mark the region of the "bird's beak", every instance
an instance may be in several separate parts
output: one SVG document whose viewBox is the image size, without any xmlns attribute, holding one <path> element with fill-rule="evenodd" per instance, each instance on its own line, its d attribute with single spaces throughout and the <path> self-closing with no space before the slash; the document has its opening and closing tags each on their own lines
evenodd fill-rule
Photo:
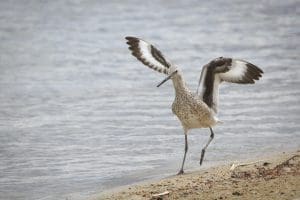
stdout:
<svg viewBox="0 0 300 200">
<path fill-rule="evenodd" d="M 177 73 L 177 70 L 173 72 L 161 82 L 156 86 L 159 87 L 164 83 L 170 79 L 173 75 Z"/>
</svg>

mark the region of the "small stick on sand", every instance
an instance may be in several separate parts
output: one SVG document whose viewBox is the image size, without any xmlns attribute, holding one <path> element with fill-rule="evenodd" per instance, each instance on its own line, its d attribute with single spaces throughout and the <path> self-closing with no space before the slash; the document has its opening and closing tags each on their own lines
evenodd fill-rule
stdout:
<svg viewBox="0 0 300 200">
<path fill-rule="evenodd" d="M 256 161 L 247 163 L 236 163 L 238 164 L 233 163 L 230 169 L 230 171 L 232 171 L 236 169 L 237 167 L 241 166 L 245 166 L 255 164 L 260 162 L 264 162 L 262 160 L 258 160 L 260 161 Z"/>
<path fill-rule="evenodd" d="M 151 199 L 162 199 L 160 198 L 166 195 L 169 195 L 170 192 L 168 191 L 163 192 L 158 194 L 153 194 Z"/>
</svg>

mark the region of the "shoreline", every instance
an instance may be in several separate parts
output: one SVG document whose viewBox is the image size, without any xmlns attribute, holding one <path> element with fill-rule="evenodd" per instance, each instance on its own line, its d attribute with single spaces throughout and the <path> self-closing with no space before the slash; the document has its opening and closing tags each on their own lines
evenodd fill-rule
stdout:
<svg viewBox="0 0 300 200">
<path fill-rule="evenodd" d="M 225 199 L 289 199 L 293 200 L 300 199 L 300 150 L 296 151 L 278 153 L 255 159 L 246 159 L 238 163 L 235 161 L 235 167 L 230 164 L 224 164 L 215 166 L 205 169 L 189 172 L 178 176 L 174 175 L 160 179 L 140 182 L 134 184 L 117 187 L 91 196 L 88 200 L 134 199 L 132 200 L 161 199 Z M 236 166 L 239 164 L 248 164 L 245 166 Z"/>
</svg>

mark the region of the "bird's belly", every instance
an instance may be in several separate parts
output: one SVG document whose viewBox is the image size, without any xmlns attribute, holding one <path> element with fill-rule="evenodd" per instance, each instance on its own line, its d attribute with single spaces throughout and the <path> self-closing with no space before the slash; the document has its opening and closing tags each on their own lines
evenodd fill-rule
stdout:
<svg viewBox="0 0 300 200">
<path fill-rule="evenodd" d="M 189 128 L 189 129 L 196 128 L 202 128 L 206 127 L 206 124 L 201 120 L 197 117 L 195 116 L 189 116 L 189 117 L 182 120 L 181 120 L 185 126 Z"/>
<path fill-rule="evenodd" d="M 214 124 L 214 123 L 210 118 L 210 117 L 199 118 L 199 116 L 194 115 L 191 115 L 184 117 L 180 119 L 179 117 L 180 122 L 181 120 L 182 125 L 189 129 L 198 128 L 204 128 L 215 125 Z"/>
<path fill-rule="evenodd" d="M 214 126 L 217 123 L 214 117 L 212 116 L 204 116 L 200 117 L 197 115 L 189 114 L 191 115 L 177 115 L 178 119 L 180 120 L 182 125 L 186 128 L 188 129 L 199 128 L 206 128 Z"/>
</svg>

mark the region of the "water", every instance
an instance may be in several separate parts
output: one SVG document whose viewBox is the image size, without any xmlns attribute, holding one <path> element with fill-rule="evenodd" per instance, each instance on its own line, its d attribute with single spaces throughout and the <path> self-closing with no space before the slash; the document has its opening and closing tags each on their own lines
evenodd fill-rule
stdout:
<svg viewBox="0 0 300 200">
<path fill-rule="evenodd" d="M 161 177 L 176 173 L 180 166 L 184 145 L 183 132 L 178 121 L 173 115 L 170 108 L 174 97 L 174 92 L 170 81 L 157 90 L 156 85 L 164 76 L 148 69 L 132 57 L 127 49 L 124 38 L 128 35 L 140 36 L 157 45 L 165 55 L 181 68 L 190 88 L 195 91 L 202 66 L 215 57 L 228 56 L 248 60 L 265 70 L 264 78 L 255 85 L 245 86 L 224 83 L 220 92 L 220 109 L 219 118 L 225 123 L 215 128 L 216 137 L 208 149 L 203 167 L 218 163 L 292 149 L 300 149 L 300 105 L 300 83 L 299 50 L 300 40 L 299 1 L 233 1 L 229 4 L 222 1 L 153 1 L 149 2 L 131 1 L 0 1 L 0 8 L 0 199 L 83 199 L 92 194 L 117 186 L 156 177 Z M 201 149 L 208 139 L 209 130 L 192 130 L 189 137 L 190 149 L 187 158 L 187 169 L 199 169 L 198 164 Z"/>
</svg>

